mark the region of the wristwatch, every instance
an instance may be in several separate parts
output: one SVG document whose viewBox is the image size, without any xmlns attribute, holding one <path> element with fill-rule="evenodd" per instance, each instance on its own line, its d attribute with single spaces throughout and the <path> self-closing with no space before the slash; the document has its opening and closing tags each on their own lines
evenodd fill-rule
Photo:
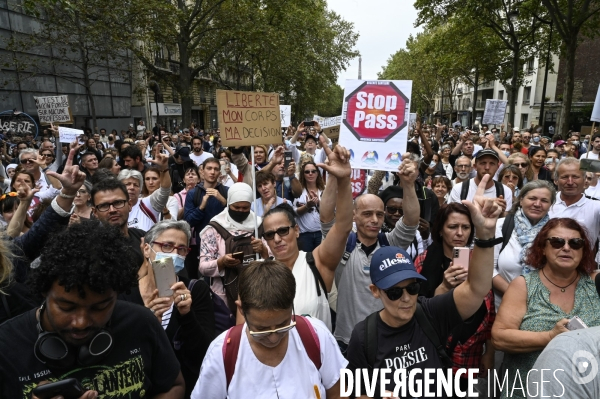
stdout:
<svg viewBox="0 0 600 399">
<path fill-rule="evenodd" d="M 499 244 L 503 242 L 503 237 L 497 237 L 499 238 L 494 238 L 486 240 L 481 240 L 477 238 L 474 239 L 474 245 L 479 247 L 482 248 L 491 248 L 498 244 Z"/>
</svg>

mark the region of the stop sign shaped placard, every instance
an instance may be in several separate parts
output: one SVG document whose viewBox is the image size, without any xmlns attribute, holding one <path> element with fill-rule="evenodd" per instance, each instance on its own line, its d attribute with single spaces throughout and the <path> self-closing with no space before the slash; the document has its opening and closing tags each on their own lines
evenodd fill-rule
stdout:
<svg viewBox="0 0 600 399">
<path fill-rule="evenodd" d="M 343 122 L 359 141 L 380 142 L 386 142 L 407 125 L 407 121 L 405 117 L 406 109 L 409 100 L 392 82 L 379 81 L 375 82 L 365 82 L 346 97 L 346 117 Z"/>
</svg>

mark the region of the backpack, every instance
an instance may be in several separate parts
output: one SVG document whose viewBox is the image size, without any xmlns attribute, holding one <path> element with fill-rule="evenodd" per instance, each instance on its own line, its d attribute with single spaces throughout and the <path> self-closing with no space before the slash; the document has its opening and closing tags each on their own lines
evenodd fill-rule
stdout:
<svg viewBox="0 0 600 399">
<path fill-rule="evenodd" d="M 236 309 L 235 301 L 238 299 L 238 284 L 237 279 L 240 271 L 251 262 L 256 259 L 254 251 L 251 242 L 253 233 L 246 233 L 234 236 L 219 224 L 217 222 L 211 221 L 208 225 L 214 228 L 217 232 L 225 241 L 225 249 L 227 254 L 232 254 L 242 252 L 243 256 L 242 264 L 234 268 L 230 267 L 224 268 L 224 274 L 222 280 L 226 295 L 229 309 Z"/>
<path fill-rule="evenodd" d="M 462 182 L 462 184 L 460 198 L 462 200 L 466 200 L 467 198 L 471 179 L 468 179 Z M 496 190 L 496 198 L 500 197 L 501 195 L 504 196 L 504 190 L 503 185 L 499 182 L 495 180 L 493 180 Z"/>
<path fill-rule="evenodd" d="M 510 240 L 515 225 L 514 220 L 514 213 L 510 213 L 506 215 L 504 223 L 502 227 L 502 232 L 503 242 L 500 251 L 500 254 L 506 246 Z"/>
<path fill-rule="evenodd" d="M 417 322 L 429 340 L 433 343 L 436 348 L 437 354 L 445 368 L 451 368 L 453 363 L 432 324 L 429 318 L 425 313 L 420 303 L 417 302 L 415 317 Z M 367 361 L 371 370 L 374 368 L 377 352 L 378 345 L 377 340 L 377 316 L 379 312 L 374 312 L 366 318 L 365 325 L 365 343 L 364 350 Z"/>
<path fill-rule="evenodd" d="M 348 237 L 346 245 L 345 252 L 340 263 L 344 266 L 355 248 L 357 243 L 357 232 L 352 231 Z M 385 233 L 380 232 L 378 235 L 378 242 L 381 247 L 385 246 L 389 246 L 389 242 L 387 237 Z"/>
<path fill-rule="evenodd" d="M 209 288 L 210 295 L 214 313 L 215 325 L 215 331 L 216 335 L 218 335 L 234 326 L 235 326 L 236 318 L 234 314 L 223 300 Z M 187 287 L 190 292 L 192 292 L 194 286 L 199 279 L 191 279 Z"/>
<path fill-rule="evenodd" d="M 295 315 L 296 327 L 304 347 L 308 356 L 318 370 L 320 370 L 322 364 L 321 360 L 320 343 L 318 336 L 312 325 L 303 316 Z M 222 350 L 227 384 L 228 389 L 234 373 L 244 324 L 239 324 L 230 329 L 226 334 Z"/>
</svg>

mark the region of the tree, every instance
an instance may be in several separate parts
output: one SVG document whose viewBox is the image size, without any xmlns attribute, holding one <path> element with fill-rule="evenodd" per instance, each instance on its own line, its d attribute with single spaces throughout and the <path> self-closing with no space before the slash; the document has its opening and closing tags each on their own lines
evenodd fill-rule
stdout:
<svg viewBox="0 0 600 399">
<path fill-rule="evenodd" d="M 566 0 L 562 1 L 552 0 L 540 0 L 546 9 L 547 15 L 551 18 L 554 28 L 562 40 L 562 47 L 565 63 L 565 81 L 560 120 L 560 124 L 558 128 L 558 132 L 565 137 L 569 129 L 569 118 L 572 106 L 574 86 L 575 82 L 574 79 L 576 56 L 576 52 L 580 39 L 580 35 L 585 32 L 587 37 L 592 37 L 596 35 L 598 31 L 597 27 L 599 20 L 600 2 L 593 0 Z"/>
</svg>

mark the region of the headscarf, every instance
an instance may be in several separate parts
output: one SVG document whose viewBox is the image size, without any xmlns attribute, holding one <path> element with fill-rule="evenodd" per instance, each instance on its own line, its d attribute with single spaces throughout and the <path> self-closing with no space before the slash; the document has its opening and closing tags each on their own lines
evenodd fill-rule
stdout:
<svg viewBox="0 0 600 399">
<path fill-rule="evenodd" d="M 235 183 L 228 189 L 227 203 L 227 207 L 220 213 L 210 220 L 217 223 L 230 232 L 235 231 L 255 232 L 255 226 L 260 226 L 261 222 L 261 218 L 256 216 L 252 210 L 249 215 L 242 223 L 239 223 L 230 218 L 228 211 L 230 205 L 239 202 L 247 202 L 252 204 L 254 198 L 251 187 L 245 183 Z M 208 224 L 202 231 L 202 235 L 206 229 L 210 227 Z M 256 224 L 255 223 L 255 217 L 256 217 Z"/>
</svg>

